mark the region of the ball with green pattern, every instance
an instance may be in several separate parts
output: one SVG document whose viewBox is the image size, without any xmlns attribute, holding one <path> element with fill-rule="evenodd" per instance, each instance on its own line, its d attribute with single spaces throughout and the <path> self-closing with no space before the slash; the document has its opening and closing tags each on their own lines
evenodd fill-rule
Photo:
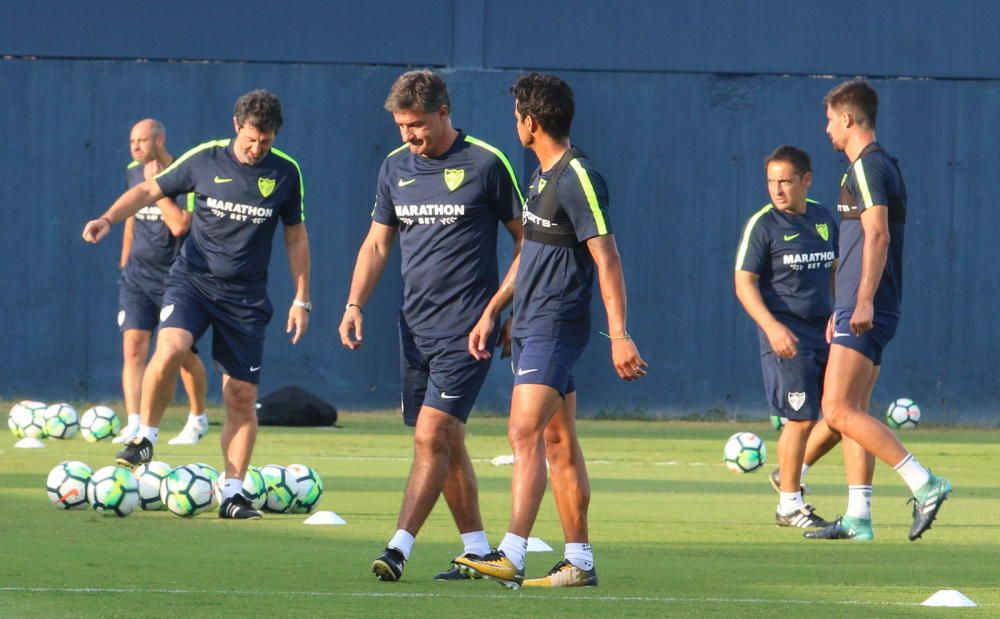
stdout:
<svg viewBox="0 0 1000 619">
<path fill-rule="evenodd" d="M 194 465 L 188 465 L 173 468 L 162 481 L 160 493 L 161 500 L 170 512 L 176 515 L 184 517 L 192 517 L 211 508 L 213 499 L 213 487 L 211 481 L 200 466 Z"/>
<path fill-rule="evenodd" d="M 10 411 L 8 424 L 15 436 L 40 439 L 46 437 L 44 429 L 44 414 L 46 407 L 45 403 L 34 401 L 26 400 L 18 403 Z"/>
<path fill-rule="evenodd" d="M 308 513 L 312 512 L 320 500 L 324 490 L 322 479 L 314 469 L 306 465 L 300 464 L 292 464 L 287 467 L 288 472 L 295 479 L 297 486 L 296 498 L 290 510 L 293 513 Z"/>
<path fill-rule="evenodd" d="M 93 509 L 106 515 L 123 517 L 128 515 L 138 507 L 139 502 L 138 481 L 131 470 L 117 466 L 107 466 L 95 471 L 88 482 L 87 491 L 87 498 Z"/>
<path fill-rule="evenodd" d="M 46 487 L 47 495 L 52 504 L 61 509 L 83 509 L 88 506 L 87 491 L 88 483 L 93 473 L 92 468 L 80 461 L 63 461 L 51 470 L 46 481 Z"/>
<path fill-rule="evenodd" d="M 80 420 L 80 433 L 87 442 L 96 442 L 109 439 L 118 434 L 121 429 L 121 423 L 113 410 L 105 406 L 96 406 L 85 411 Z"/>
<path fill-rule="evenodd" d="M 263 478 L 267 493 L 267 497 L 263 507 L 267 510 L 278 513 L 285 513 L 290 511 L 296 499 L 298 487 L 294 477 L 284 466 L 269 464 L 260 468 L 260 472 Z"/>
<path fill-rule="evenodd" d="M 139 483 L 139 492 L 140 506 L 143 510 L 152 511 L 163 510 L 164 506 L 160 494 L 163 479 L 169 474 L 172 469 L 170 465 L 164 462 L 154 460 L 137 468 L 135 473 Z"/>
<path fill-rule="evenodd" d="M 764 441 L 757 435 L 751 432 L 739 432 L 732 435 L 727 441 L 724 448 L 724 462 L 729 470 L 739 474 L 757 471 L 765 464 L 767 451 Z"/>
<path fill-rule="evenodd" d="M 51 438 L 62 439 L 73 439 L 77 434 L 80 427 L 79 416 L 75 408 L 66 403 L 57 403 L 48 406 L 43 412 L 44 426 L 44 431 L 47 436 Z"/>
<path fill-rule="evenodd" d="M 259 469 L 251 465 L 248 468 L 243 480 L 242 493 L 250 502 L 255 510 L 261 510 L 266 502 L 267 496 L 267 492 L 264 480 Z M 216 485 L 216 499 L 221 504 L 225 478 L 224 472 L 219 478 Z"/>
</svg>

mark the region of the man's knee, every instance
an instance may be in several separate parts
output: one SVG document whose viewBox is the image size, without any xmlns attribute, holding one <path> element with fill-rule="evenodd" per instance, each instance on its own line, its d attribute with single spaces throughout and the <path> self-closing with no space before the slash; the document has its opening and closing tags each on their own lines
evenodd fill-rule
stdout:
<svg viewBox="0 0 1000 619">
<path fill-rule="evenodd" d="M 148 332 L 135 330 L 128 330 L 123 333 L 123 356 L 126 364 L 144 363 L 148 355 L 150 334 Z"/>
<path fill-rule="evenodd" d="M 228 414 L 233 417 L 245 419 L 255 418 L 255 408 L 257 392 L 256 386 L 246 382 L 229 379 L 226 383 L 223 389 L 223 394 Z"/>
<path fill-rule="evenodd" d="M 450 454 L 453 446 L 463 440 L 461 421 L 447 413 L 433 409 L 426 409 L 421 411 L 414 433 L 414 445 L 419 452 L 443 455 Z"/>
</svg>

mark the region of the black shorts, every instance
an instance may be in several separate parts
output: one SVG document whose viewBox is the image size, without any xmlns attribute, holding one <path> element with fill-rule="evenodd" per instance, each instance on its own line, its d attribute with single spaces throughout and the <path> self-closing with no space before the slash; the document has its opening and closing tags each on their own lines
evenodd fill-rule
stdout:
<svg viewBox="0 0 1000 619">
<path fill-rule="evenodd" d="M 514 371 L 514 385 L 525 384 L 542 384 L 553 388 L 563 397 L 576 391 L 575 378 L 573 374 L 573 367 L 585 348 L 585 344 L 568 339 L 549 336 L 532 335 L 521 338 L 514 338 L 512 371 Z"/>
<path fill-rule="evenodd" d="M 144 287 L 122 278 L 119 282 L 119 309 L 117 317 L 117 322 L 121 332 L 129 330 L 134 330 L 154 331 L 159 322 L 159 314 L 162 303 L 163 293 L 162 287 L 155 289 Z"/>
<path fill-rule="evenodd" d="M 799 349 L 795 357 L 788 359 L 779 358 L 772 350 L 761 355 L 761 363 L 766 397 L 773 415 L 796 421 L 805 420 L 816 420 L 820 419 L 824 375 L 828 357 L 828 349 Z"/>
<path fill-rule="evenodd" d="M 875 366 L 880 366 L 884 349 L 893 338 L 896 332 L 900 318 L 898 314 L 887 312 L 875 311 L 872 329 L 858 336 L 851 331 L 850 321 L 853 314 L 853 309 L 836 309 L 835 314 L 835 327 L 832 344 L 843 346 L 857 351 L 871 360 Z"/>
</svg>

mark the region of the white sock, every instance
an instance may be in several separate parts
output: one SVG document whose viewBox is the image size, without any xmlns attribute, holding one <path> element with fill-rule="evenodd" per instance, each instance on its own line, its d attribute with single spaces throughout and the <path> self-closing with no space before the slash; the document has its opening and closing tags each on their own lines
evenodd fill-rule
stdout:
<svg viewBox="0 0 1000 619">
<path fill-rule="evenodd" d="M 780 491 L 780 496 L 778 510 L 782 515 L 788 515 L 798 511 L 805 505 L 800 491 L 790 492 Z"/>
<path fill-rule="evenodd" d="M 464 545 L 464 553 L 469 554 L 469 553 L 481 556 L 487 555 L 490 551 L 490 547 L 484 530 L 480 530 L 461 534 L 461 538 Z"/>
<path fill-rule="evenodd" d="M 525 561 L 525 556 L 527 549 L 527 540 L 510 532 L 507 532 L 498 548 L 514 565 L 518 570 L 523 569 Z"/>
<path fill-rule="evenodd" d="M 930 478 L 930 472 L 918 462 L 912 454 L 909 454 L 899 463 L 894 466 L 894 469 L 901 475 L 913 494 L 929 482 Z"/>
<path fill-rule="evenodd" d="M 156 427 L 148 426 L 141 423 L 140 422 L 139 427 L 138 436 L 147 439 L 154 445 L 157 443 L 158 433 L 158 428 Z"/>
<path fill-rule="evenodd" d="M 139 413 L 128 413 L 127 418 L 127 427 L 137 428 L 140 424 L 141 420 L 141 417 Z"/>
<path fill-rule="evenodd" d="M 803 463 L 800 476 L 800 484 L 805 478 L 806 474 L 811 467 L 811 465 L 805 464 Z"/>
<path fill-rule="evenodd" d="M 387 545 L 389 548 L 394 548 L 404 555 L 404 559 L 408 560 L 414 544 L 415 540 L 414 536 L 408 532 L 402 529 L 398 529 Z"/>
<path fill-rule="evenodd" d="M 224 478 L 222 493 L 223 497 L 223 502 L 241 492 L 243 488 L 243 481 L 240 479 L 235 479 Z"/>
<path fill-rule="evenodd" d="M 847 505 L 846 515 L 852 518 L 870 520 L 871 518 L 871 506 L 872 486 L 866 485 L 849 485 L 848 507 Z"/>
<path fill-rule="evenodd" d="M 594 566 L 594 559 L 591 544 L 587 543 L 566 543 L 565 546 L 564 558 L 579 569 L 586 571 L 592 570 Z"/>
<path fill-rule="evenodd" d="M 207 415 L 203 412 L 201 413 L 189 412 L 188 423 L 192 424 L 196 424 L 201 427 L 204 427 L 208 425 Z"/>
</svg>

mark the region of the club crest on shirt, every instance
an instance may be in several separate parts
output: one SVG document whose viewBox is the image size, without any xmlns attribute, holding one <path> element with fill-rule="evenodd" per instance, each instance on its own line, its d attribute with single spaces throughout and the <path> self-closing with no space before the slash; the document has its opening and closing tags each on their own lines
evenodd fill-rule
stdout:
<svg viewBox="0 0 1000 619">
<path fill-rule="evenodd" d="M 806 394 L 803 392 L 788 392 L 787 396 L 789 404 L 796 412 L 799 411 L 804 404 L 806 399 Z"/>
<path fill-rule="evenodd" d="M 824 223 L 815 224 L 816 230 L 820 237 L 825 241 L 829 241 L 829 233 L 828 224 Z"/>
<path fill-rule="evenodd" d="M 444 169 L 444 181 L 450 192 L 453 191 L 461 185 L 464 179 L 465 171 L 464 169 Z"/>
<path fill-rule="evenodd" d="M 258 187 L 263 197 L 268 197 L 274 191 L 276 184 L 276 180 L 262 177 L 258 177 Z"/>
</svg>

